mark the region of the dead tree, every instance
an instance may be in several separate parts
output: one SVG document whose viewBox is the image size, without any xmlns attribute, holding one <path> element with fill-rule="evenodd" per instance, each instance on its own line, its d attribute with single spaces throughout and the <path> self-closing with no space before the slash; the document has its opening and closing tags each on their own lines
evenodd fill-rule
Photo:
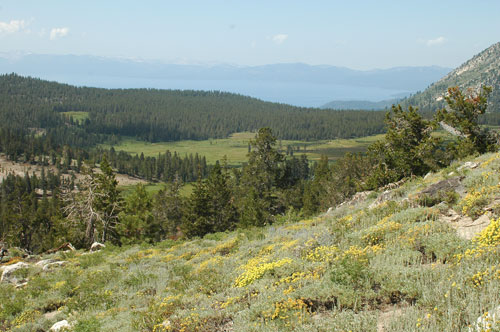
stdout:
<svg viewBox="0 0 500 332">
<path fill-rule="evenodd" d="M 85 171 L 85 177 L 81 179 L 77 185 L 77 189 L 65 188 L 62 195 L 64 203 L 64 212 L 69 220 L 75 224 L 85 224 L 85 245 L 89 247 L 96 240 L 96 227 L 97 223 L 101 222 L 102 217 L 100 212 L 96 208 L 96 203 L 98 195 L 98 183 L 94 175 L 93 171 L 90 169 Z"/>
<path fill-rule="evenodd" d="M 121 202 L 119 198 L 119 193 L 116 188 L 117 184 L 111 169 L 105 169 L 105 173 L 97 174 L 90 169 L 84 168 L 85 177 L 82 178 L 77 185 L 77 190 L 68 189 L 64 191 L 63 198 L 65 205 L 64 211 L 68 219 L 77 224 L 85 224 L 85 245 L 89 247 L 97 240 L 104 243 L 108 238 L 110 232 L 114 232 L 118 222 L 118 214 L 121 208 Z"/>
</svg>

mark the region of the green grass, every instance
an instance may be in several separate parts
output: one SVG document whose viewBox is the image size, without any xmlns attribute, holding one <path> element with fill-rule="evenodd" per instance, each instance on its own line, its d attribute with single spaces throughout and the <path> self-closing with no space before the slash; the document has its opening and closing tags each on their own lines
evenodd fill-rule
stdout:
<svg viewBox="0 0 500 332">
<path fill-rule="evenodd" d="M 145 156 L 156 156 L 160 153 L 165 153 L 168 149 L 172 152 L 176 152 L 182 156 L 192 153 L 193 154 L 197 153 L 206 157 L 209 164 L 212 164 L 226 156 L 229 165 L 236 166 L 240 166 L 247 161 L 248 145 L 249 141 L 254 138 L 256 133 L 244 132 L 234 134 L 225 139 L 212 139 L 200 141 L 187 140 L 174 142 L 165 142 L 151 143 L 130 138 L 125 138 L 117 145 L 113 145 L 116 151 L 122 150 L 134 154 L 144 153 Z M 322 154 L 326 154 L 331 161 L 335 160 L 341 157 L 346 153 L 365 152 L 369 145 L 383 138 L 384 134 L 359 138 L 313 141 L 287 140 L 278 140 L 277 144 L 284 153 L 288 144 L 294 148 L 294 155 L 298 156 L 305 153 L 310 160 L 318 160 Z M 446 141 L 453 139 L 451 135 L 441 129 L 434 134 L 442 138 Z M 110 148 L 111 146 L 104 143 L 101 147 Z M 490 127 L 493 129 L 498 129 L 498 127 Z"/>
<path fill-rule="evenodd" d="M 253 133 L 246 132 L 234 134 L 230 137 L 225 139 L 212 139 L 200 141 L 189 141 L 166 142 L 151 143 L 130 138 L 123 139 L 119 144 L 113 147 L 118 151 L 122 150 L 134 154 L 144 153 L 145 156 L 156 156 L 160 153 L 164 153 L 168 150 L 179 153 L 182 156 L 192 153 L 196 153 L 206 157 L 209 164 L 212 164 L 226 156 L 229 165 L 238 166 L 247 161 L 248 145 L 249 141 L 256 135 Z M 328 141 L 316 141 L 312 142 L 288 140 L 279 140 L 277 146 L 281 147 L 282 151 L 286 151 L 287 145 L 291 145 L 294 149 L 294 155 L 306 154 L 310 160 L 318 160 L 321 154 L 325 154 L 332 160 L 339 158 L 347 152 L 363 152 L 370 144 L 383 137 L 383 134 L 374 136 L 351 139 L 340 139 Z M 101 145 L 106 148 L 110 148 L 110 145 Z"/>
<path fill-rule="evenodd" d="M 88 118 L 88 112 L 71 111 L 69 112 L 64 112 L 62 113 L 68 117 L 72 116 L 74 120 L 80 121 L 84 121 L 85 120 Z"/>
</svg>

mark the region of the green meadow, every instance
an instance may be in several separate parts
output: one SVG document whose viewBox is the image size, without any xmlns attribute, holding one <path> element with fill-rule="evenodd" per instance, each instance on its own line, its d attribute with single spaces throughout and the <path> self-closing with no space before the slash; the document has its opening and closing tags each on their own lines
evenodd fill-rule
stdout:
<svg viewBox="0 0 500 332">
<path fill-rule="evenodd" d="M 118 144 L 113 146 L 118 151 L 122 150 L 132 154 L 139 154 L 144 153 L 145 156 L 156 156 L 160 153 L 165 153 L 168 149 L 172 152 L 176 152 L 182 156 L 188 154 L 193 154 L 197 153 L 206 157 L 209 164 L 212 164 L 226 156 L 229 165 L 236 166 L 240 166 L 247 160 L 248 146 L 249 142 L 255 135 L 255 133 L 245 132 L 234 134 L 228 138 L 220 139 L 212 139 L 199 141 L 187 140 L 172 142 L 162 142 L 152 143 L 138 140 L 131 138 L 125 138 Z M 327 155 L 329 159 L 334 160 L 339 158 L 348 152 L 364 152 L 370 144 L 383 137 L 383 135 L 376 135 L 367 137 L 348 139 L 343 139 L 315 141 L 283 140 L 278 140 L 277 144 L 283 152 L 286 152 L 288 144 L 294 149 L 294 155 L 306 154 L 310 160 L 318 160 L 321 154 Z M 112 147 L 108 144 L 103 144 L 102 147 L 107 148 Z"/>
<path fill-rule="evenodd" d="M 79 121 L 79 122 L 82 121 L 86 120 L 88 117 L 88 112 L 72 111 L 68 112 L 63 112 L 64 115 L 68 117 L 73 117 L 73 119 Z"/>
</svg>

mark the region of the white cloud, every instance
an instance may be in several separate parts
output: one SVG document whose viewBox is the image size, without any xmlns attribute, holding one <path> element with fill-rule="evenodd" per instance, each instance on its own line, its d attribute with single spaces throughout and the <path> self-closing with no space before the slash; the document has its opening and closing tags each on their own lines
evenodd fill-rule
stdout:
<svg viewBox="0 0 500 332">
<path fill-rule="evenodd" d="M 64 37 L 68 35 L 69 29 L 70 28 L 64 27 L 62 28 L 55 28 L 51 29 L 50 36 L 50 40 L 55 40 L 55 39 Z"/>
<path fill-rule="evenodd" d="M 446 38 L 441 36 L 434 39 L 431 39 L 426 41 L 426 45 L 429 46 L 429 47 L 444 44 L 442 43 L 446 42 Z"/>
<path fill-rule="evenodd" d="M 280 44 L 284 43 L 288 37 L 288 35 L 286 34 L 278 34 L 271 37 L 272 41 L 279 45 Z"/>
<path fill-rule="evenodd" d="M 9 22 L 1 22 L 0 20 L 0 34 L 3 33 L 7 34 L 14 33 L 21 31 L 27 26 L 26 22 L 23 20 L 12 20 Z"/>
</svg>

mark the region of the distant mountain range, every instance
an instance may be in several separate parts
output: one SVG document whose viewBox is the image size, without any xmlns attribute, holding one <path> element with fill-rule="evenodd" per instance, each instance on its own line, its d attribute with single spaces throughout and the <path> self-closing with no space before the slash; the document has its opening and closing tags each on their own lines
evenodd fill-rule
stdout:
<svg viewBox="0 0 500 332">
<path fill-rule="evenodd" d="M 424 67 L 402 67 L 364 71 L 325 65 L 310 65 L 299 63 L 275 64 L 259 66 L 210 65 L 193 65 L 169 64 L 158 61 L 142 61 L 126 59 L 89 56 L 64 55 L 16 54 L 0 54 L 0 73 L 15 73 L 82 86 L 91 86 L 109 88 L 147 88 L 209 90 L 225 91 L 247 95 L 268 101 L 287 103 L 300 106 L 318 107 L 333 99 L 376 101 L 409 95 L 423 89 L 448 73 L 450 69 L 436 66 Z"/>
<path fill-rule="evenodd" d="M 446 93 L 448 88 L 454 86 L 458 86 L 463 90 L 471 88 L 476 91 L 483 85 L 490 86 L 494 89 L 489 98 L 488 112 L 500 112 L 500 42 L 491 46 L 478 54 L 451 72 L 435 83 L 430 85 L 425 91 L 416 94 L 405 100 L 404 103 L 414 105 L 425 111 L 434 111 L 444 106 L 445 102 L 443 97 Z"/>
</svg>

